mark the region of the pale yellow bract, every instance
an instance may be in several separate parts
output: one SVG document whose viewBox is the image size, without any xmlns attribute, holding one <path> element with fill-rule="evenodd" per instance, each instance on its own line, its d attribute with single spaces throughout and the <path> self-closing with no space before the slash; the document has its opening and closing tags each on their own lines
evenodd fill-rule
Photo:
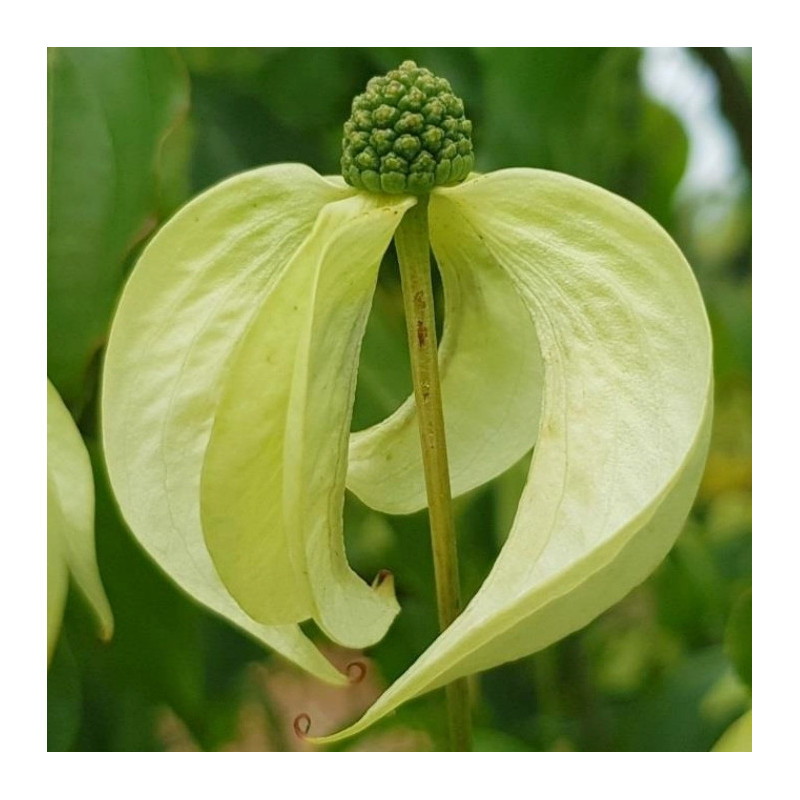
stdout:
<svg viewBox="0 0 800 800">
<path fill-rule="evenodd" d="M 90 459 L 82 438 L 72 417 L 55 388 L 48 379 L 47 384 L 47 430 L 48 456 L 47 485 L 48 665 L 52 657 L 60 632 L 70 575 L 76 583 L 88 601 L 98 621 L 102 638 L 109 639 L 113 631 L 113 616 L 100 579 L 95 552 L 94 521 L 94 485 Z"/>
<path fill-rule="evenodd" d="M 186 592 L 324 681 L 346 682 L 297 627 L 311 617 L 330 638 L 346 646 L 365 647 L 381 639 L 398 610 L 391 580 L 369 586 L 348 567 L 343 547 L 342 508 L 346 485 L 374 509 L 404 514 L 426 505 L 413 400 L 376 427 L 350 435 L 359 349 L 382 256 L 413 197 L 365 194 L 299 165 L 276 165 L 235 176 L 190 202 L 152 239 L 130 278 L 113 323 L 103 380 L 103 436 L 111 482 L 125 518 L 143 547 Z M 453 490 L 458 495 L 502 473 L 535 444 L 530 472 L 510 534 L 488 578 L 462 614 L 344 736 L 360 731 L 407 700 L 458 678 L 534 652 L 586 624 L 646 578 L 672 546 L 690 509 L 704 464 L 712 414 L 711 340 L 704 306 L 692 271 L 669 236 L 639 208 L 597 187 L 558 173 L 518 168 L 472 177 L 458 186 L 432 190 L 429 203 L 431 242 L 442 275 L 447 310 L 440 359 Z"/>
</svg>

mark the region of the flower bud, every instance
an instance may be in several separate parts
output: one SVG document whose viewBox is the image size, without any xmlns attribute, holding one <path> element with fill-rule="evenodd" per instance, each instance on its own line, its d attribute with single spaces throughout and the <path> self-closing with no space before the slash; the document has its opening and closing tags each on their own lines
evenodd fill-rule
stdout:
<svg viewBox="0 0 800 800">
<path fill-rule="evenodd" d="M 368 83 L 365 92 L 353 100 L 351 118 L 345 123 L 341 164 L 344 180 L 354 187 L 377 193 L 423 195 L 438 185 L 454 185 L 464 180 L 475 165 L 471 139 L 472 125 L 465 117 L 463 100 L 454 95 L 448 81 L 434 76 L 429 70 L 417 67 L 413 61 L 406 61 L 385 76 L 372 78 Z"/>
</svg>

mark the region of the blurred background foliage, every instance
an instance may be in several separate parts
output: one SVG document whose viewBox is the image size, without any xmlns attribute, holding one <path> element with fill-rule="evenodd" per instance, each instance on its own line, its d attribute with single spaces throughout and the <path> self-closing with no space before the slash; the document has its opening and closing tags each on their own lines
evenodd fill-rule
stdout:
<svg viewBox="0 0 800 800">
<path fill-rule="evenodd" d="M 303 161 L 324 174 L 337 173 L 342 122 L 368 78 L 410 58 L 447 77 L 464 99 L 474 127 L 479 172 L 517 165 L 564 171 L 615 191 L 645 208 L 671 232 L 695 269 L 709 309 L 715 341 L 717 407 L 711 454 L 695 508 L 675 548 L 649 580 L 590 626 L 540 653 L 474 678 L 476 750 L 708 750 L 751 704 L 751 270 L 750 187 L 751 51 L 744 49 L 697 48 L 692 50 L 392 48 L 336 49 L 199 49 L 51 49 L 48 53 L 48 374 L 76 418 L 93 458 L 97 494 L 96 531 L 99 566 L 117 623 L 113 642 L 101 644 L 81 596 L 72 590 L 57 651 L 48 672 L 48 750 L 306 749 L 292 734 L 292 719 L 302 711 L 311 714 L 316 730 L 340 725 L 359 714 L 435 638 L 436 613 L 425 515 L 382 517 L 347 497 L 345 526 L 351 563 L 368 579 L 385 566 L 394 571 L 403 612 L 382 644 L 368 651 L 369 677 L 349 690 L 333 690 L 303 676 L 183 596 L 142 553 L 124 525 L 109 493 L 98 438 L 98 380 L 106 334 L 122 284 L 147 238 L 188 198 L 234 172 L 272 162 Z M 354 428 L 370 424 L 394 409 L 410 390 L 401 301 L 393 256 L 387 254 L 362 355 Z M 464 589 L 470 597 L 486 575 L 510 524 L 525 475 L 525 462 L 457 502 Z M 345 745 L 345 749 L 434 750 L 443 744 L 442 700 L 438 693 L 409 704 L 380 727 Z M 330 658 L 345 665 L 354 655 L 330 649 Z"/>
</svg>

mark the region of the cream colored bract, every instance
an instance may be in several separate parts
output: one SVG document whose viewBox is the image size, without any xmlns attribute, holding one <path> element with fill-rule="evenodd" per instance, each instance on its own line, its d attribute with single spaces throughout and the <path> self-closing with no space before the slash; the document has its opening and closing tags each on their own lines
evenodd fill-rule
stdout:
<svg viewBox="0 0 800 800">
<path fill-rule="evenodd" d="M 94 530 L 94 485 L 89 455 L 73 419 L 55 388 L 48 379 L 47 383 L 48 463 L 47 503 L 48 611 L 48 664 L 52 656 L 60 631 L 70 575 L 89 602 L 98 620 L 102 637 L 108 640 L 113 632 L 113 616 L 100 579 L 95 553 Z"/>
<path fill-rule="evenodd" d="M 413 196 L 367 195 L 298 165 L 276 165 L 233 177 L 187 204 L 153 239 L 134 270 L 115 317 L 106 359 L 103 389 L 103 432 L 110 477 L 124 516 L 144 548 L 184 590 L 311 673 L 334 683 L 345 680 L 303 635 L 297 624 L 312 617 L 332 640 L 362 648 L 381 639 L 398 610 L 391 580 L 370 586 L 349 569 L 343 549 L 342 512 L 345 484 L 370 506 L 391 513 L 408 513 L 426 505 L 413 400 L 370 430 L 349 435 L 359 351 L 380 261 Z M 460 186 L 432 191 L 429 206 L 431 241 L 442 275 L 447 313 L 440 358 L 453 490 L 460 494 L 503 472 L 536 443 L 527 482 L 511 532 L 488 578 L 463 613 L 345 735 L 361 730 L 408 699 L 465 675 L 535 652 L 587 623 L 642 581 L 670 549 L 690 509 L 703 466 L 710 431 L 712 386 L 711 343 L 704 305 L 691 270 L 669 236 L 641 210 L 611 193 L 558 173 L 520 169 L 472 177 Z"/>
</svg>

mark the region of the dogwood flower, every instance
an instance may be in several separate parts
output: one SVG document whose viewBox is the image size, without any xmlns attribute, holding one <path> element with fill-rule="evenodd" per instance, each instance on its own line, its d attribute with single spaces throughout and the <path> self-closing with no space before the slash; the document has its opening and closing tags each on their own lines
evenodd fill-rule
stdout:
<svg viewBox="0 0 800 800">
<path fill-rule="evenodd" d="M 426 206 L 430 243 L 442 277 L 445 305 L 439 360 L 453 494 L 462 494 L 500 474 L 534 446 L 530 470 L 513 525 L 492 571 L 464 611 L 346 735 L 362 729 L 407 700 L 469 674 L 533 653 L 586 624 L 646 578 L 673 545 L 691 506 L 705 461 L 712 413 L 711 342 L 706 312 L 692 271 L 671 238 L 644 212 L 618 196 L 570 176 L 534 169 L 511 169 L 483 175 L 472 174 L 471 127 L 447 82 L 407 61 L 356 98 L 344 137 L 343 178 L 323 177 L 299 163 L 268 166 L 229 178 L 191 201 L 158 232 L 139 260 L 121 297 L 109 340 L 103 382 L 103 434 L 110 478 L 123 514 L 138 540 L 167 574 L 189 594 L 306 670 L 327 681 L 346 683 L 297 626 L 312 618 L 329 638 L 347 647 L 365 648 L 382 639 L 398 611 L 391 575 L 367 583 L 347 566 L 341 520 L 346 487 L 380 512 L 404 515 L 427 505 L 413 397 L 382 423 L 361 432 L 350 431 L 360 347 L 382 258 L 406 213 Z"/>
</svg>

